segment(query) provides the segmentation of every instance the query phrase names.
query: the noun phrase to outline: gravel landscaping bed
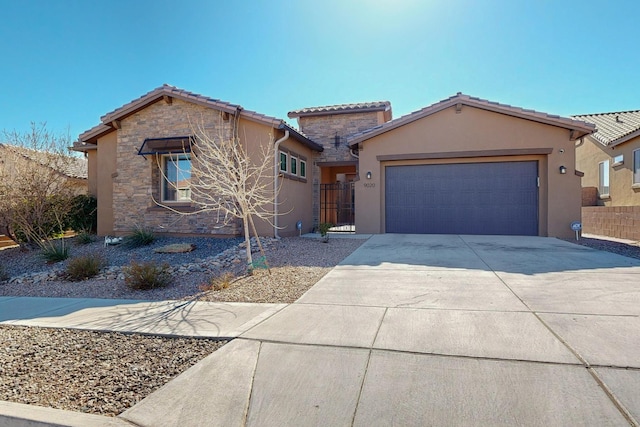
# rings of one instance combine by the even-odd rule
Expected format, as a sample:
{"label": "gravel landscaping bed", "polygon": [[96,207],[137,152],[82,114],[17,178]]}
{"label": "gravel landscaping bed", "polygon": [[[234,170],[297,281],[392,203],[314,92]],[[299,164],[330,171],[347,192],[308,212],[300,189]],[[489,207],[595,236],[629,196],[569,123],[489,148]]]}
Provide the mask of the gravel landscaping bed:
{"label": "gravel landscaping bed", "polygon": [[225,341],[177,338],[163,338],[139,335],[11,326],[0,325],[0,400],[109,416],[116,416],[137,403],[173,378],[225,344]]}
{"label": "gravel landscaping bed", "polygon": [[578,240],[572,239],[563,239],[565,241],[599,250],[615,253],[619,255],[640,259],[640,246],[626,243],[603,239],[582,237]]}
{"label": "gravel landscaping bed", "polygon": [[[0,326],[0,400],[113,416],[118,415],[224,344],[214,340],[186,339],[28,327]],[[278,241],[265,240],[267,260],[271,267],[271,274],[261,268],[251,276],[242,275],[243,265],[242,248],[237,246],[239,240],[165,238],[151,247],[139,248],[128,254],[123,247],[102,248],[102,243],[85,246],[72,246],[72,256],[80,252],[99,251],[111,265],[126,265],[133,254],[140,260],[160,259],[176,266],[186,263],[197,263],[225,250],[229,254],[210,272],[189,272],[178,275],[169,287],[147,291],[135,291],[128,288],[121,279],[94,279],[77,282],[50,280],[34,283],[0,283],[0,295],[66,297],[118,298],[151,300],[188,299],[215,301],[289,303],[297,299],[331,269],[362,244],[365,240],[333,239],[328,243],[306,238],[285,238]],[[37,253],[26,253],[11,249],[0,251],[0,260],[13,274],[52,268],[39,259]],[[177,242],[194,243],[197,250],[184,254],[153,254],[154,247]],[[219,291],[201,291],[201,285],[228,271],[236,276],[227,288]]]}
{"label": "gravel landscaping bed", "polygon": [[[155,260],[161,262],[167,262],[177,270],[172,283],[166,287],[144,291],[129,289],[121,276],[108,279],[104,277],[74,282],[57,278],[53,280],[37,281],[26,279],[20,281],[0,283],[0,296],[20,296],[134,299],[147,300],[186,299],[195,298],[208,301],[289,303],[298,298],[332,268],[365,241],[360,239],[331,239],[329,243],[323,243],[316,239],[293,237],[279,240],[267,239],[263,242],[272,274],[262,269],[257,269],[253,276],[244,276],[244,249],[239,239],[206,239],[164,238],[152,245],[130,250],[120,246],[103,248],[102,244],[72,245],[72,256],[80,252],[84,254],[98,254],[106,259],[110,266],[127,265],[132,258],[141,261]],[[36,251],[25,253],[17,249],[0,251],[0,260],[7,270],[24,272],[31,265],[36,272],[38,268],[63,269],[65,264],[48,265],[43,262]],[[196,249],[192,252],[177,254],[155,254],[153,248],[176,242],[196,244]],[[236,277],[229,288],[218,291],[202,292],[203,285],[227,272]],[[225,250],[223,258],[218,261],[212,257]],[[258,260],[261,253],[257,252],[252,255]],[[184,265],[190,265],[188,269],[179,269]]]}

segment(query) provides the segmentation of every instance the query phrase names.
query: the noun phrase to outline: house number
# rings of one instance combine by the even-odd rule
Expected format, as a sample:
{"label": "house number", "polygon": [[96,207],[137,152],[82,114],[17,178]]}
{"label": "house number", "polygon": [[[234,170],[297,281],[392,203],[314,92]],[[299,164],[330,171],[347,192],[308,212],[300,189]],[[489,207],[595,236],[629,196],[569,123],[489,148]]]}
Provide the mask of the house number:
{"label": "house number", "polygon": [[367,188],[373,188],[375,187],[375,183],[364,183],[364,187]]}

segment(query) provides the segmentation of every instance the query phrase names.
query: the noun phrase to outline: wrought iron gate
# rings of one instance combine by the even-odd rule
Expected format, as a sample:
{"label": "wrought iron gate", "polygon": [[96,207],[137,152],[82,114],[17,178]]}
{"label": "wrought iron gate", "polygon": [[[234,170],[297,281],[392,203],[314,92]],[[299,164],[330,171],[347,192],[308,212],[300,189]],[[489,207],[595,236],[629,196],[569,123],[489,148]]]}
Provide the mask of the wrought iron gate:
{"label": "wrought iron gate", "polygon": [[354,225],[355,187],[353,182],[340,182],[329,184],[320,184],[320,223],[331,223],[337,226]]}

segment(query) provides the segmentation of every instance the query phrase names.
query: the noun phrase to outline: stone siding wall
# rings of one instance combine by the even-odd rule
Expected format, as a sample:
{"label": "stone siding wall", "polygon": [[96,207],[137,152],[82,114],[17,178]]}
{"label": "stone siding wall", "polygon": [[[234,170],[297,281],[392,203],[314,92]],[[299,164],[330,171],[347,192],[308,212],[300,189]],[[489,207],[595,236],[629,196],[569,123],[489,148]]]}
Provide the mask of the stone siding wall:
{"label": "stone siding wall", "polygon": [[122,120],[117,139],[117,174],[113,182],[114,229],[115,234],[125,234],[137,225],[147,227],[157,232],[169,233],[234,235],[240,232],[240,224],[236,221],[226,227],[216,212],[205,212],[187,215],[173,212],[157,206],[153,199],[159,197],[161,185],[157,157],[153,155],[141,156],[136,154],[146,138],[161,138],[194,135],[193,127],[203,124],[206,131],[214,135],[220,134],[228,136],[230,132],[230,122],[222,120],[219,111],[174,99],[170,105],[161,100]]}
{"label": "stone siding wall", "polygon": [[583,233],[640,241],[640,206],[604,207],[606,206],[596,206],[592,207],[582,207],[582,214]]}
{"label": "stone siding wall", "polygon": [[[347,141],[347,137],[354,134],[374,127],[378,125],[378,112],[369,112],[361,113],[355,112],[353,113],[328,115],[304,117],[299,118],[299,124],[301,131],[314,141],[322,145],[325,150],[321,153],[316,154],[313,164],[313,213],[314,228],[319,224],[320,200],[320,184],[321,174],[318,162],[356,161],[356,158],[351,155]],[[336,144],[336,134],[339,138]]]}

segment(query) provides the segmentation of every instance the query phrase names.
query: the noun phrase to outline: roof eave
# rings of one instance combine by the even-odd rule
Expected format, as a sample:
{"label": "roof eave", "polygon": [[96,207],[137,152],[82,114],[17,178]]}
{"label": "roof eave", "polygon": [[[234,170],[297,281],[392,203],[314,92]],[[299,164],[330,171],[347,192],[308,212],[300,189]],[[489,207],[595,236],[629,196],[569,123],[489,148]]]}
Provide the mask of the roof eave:
{"label": "roof eave", "polygon": [[520,111],[514,110],[501,105],[493,105],[482,102],[478,102],[471,99],[456,97],[451,98],[429,106],[400,118],[396,119],[396,123],[391,122],[381,125],[371,132],[360,135],[350,139],[349,145],[354,146],[367,140],[392,130],[396,128],[434,114],[452,107],[456,105],[464,105],[514,117],[546,124],[567,129],[573,132],[570,140],[575,140],[595,132],[595,125],[588,123],[571,119],[541,117],[534,112]]}
{"label": "roof eave", "polygon": [[640,137],[640,129],[637,129],[637,130],[630,133],[610,142],[607,146],[614,147],[623,144],[637,137]]}

